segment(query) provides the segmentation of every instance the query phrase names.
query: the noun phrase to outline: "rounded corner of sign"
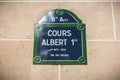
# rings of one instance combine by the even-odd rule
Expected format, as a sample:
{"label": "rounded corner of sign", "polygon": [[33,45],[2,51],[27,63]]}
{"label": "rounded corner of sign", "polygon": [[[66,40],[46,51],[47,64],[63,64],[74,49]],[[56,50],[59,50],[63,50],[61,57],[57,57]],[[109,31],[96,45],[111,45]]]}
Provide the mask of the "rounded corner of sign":
{"label": "rounded corner of sign", "polygon": [[33,64],[40,64],[42,61],[40,56],[35,56],[33,59]]}
{"label": "rounded corner of sign", "polygon": [[35,23],[34,26],[34,28],[36,28],[38,24],[39,23]]}
{"label": "rounded corner of sign", "polygon": [[82,56],[78,58],[78,62],[81,64],[86,64],[87,61],[85,57]]}
{"label": "rounded corner of sign", "polygon": [[77,30],[83,31],[84,29],[85,31],[85,27],[84,24],[78,24],[77,26]]}
{"label": "rounded corner of sign", "polygon": [[34,25],[35,28],[39,26],[39,24],[37,23],[35,24]]}

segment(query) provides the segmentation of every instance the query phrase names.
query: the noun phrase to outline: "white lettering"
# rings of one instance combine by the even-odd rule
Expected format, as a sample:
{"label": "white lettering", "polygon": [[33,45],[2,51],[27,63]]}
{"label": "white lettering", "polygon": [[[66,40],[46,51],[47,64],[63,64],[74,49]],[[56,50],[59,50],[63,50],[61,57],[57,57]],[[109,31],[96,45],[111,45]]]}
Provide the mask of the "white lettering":
{"label": "white lettering", "polygon": [[55,46],[53,45],[58,46],[66,46],[67,39],[43,39],[42,42],[42,46]]}
{"label": "white lettering", "polygon": [[71,32],[71,30],[48,30],[48,36],[68,36],[68,37],[72,35]]}

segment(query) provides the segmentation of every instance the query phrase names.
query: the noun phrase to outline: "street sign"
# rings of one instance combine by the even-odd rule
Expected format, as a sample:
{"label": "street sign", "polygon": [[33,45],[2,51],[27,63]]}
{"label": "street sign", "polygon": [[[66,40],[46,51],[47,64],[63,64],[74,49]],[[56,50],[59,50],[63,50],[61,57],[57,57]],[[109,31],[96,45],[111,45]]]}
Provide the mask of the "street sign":
{"label": "street sign", "polygon": [[33,60],[33,64],[87,64],[87,60],[86,45],[86,35],[85,24],[82,23],[82,19],[81,21],[75,14],[70,11],[63,9],[56,9],[48,12],[39,20],[37,24],[35,24],[34,29],[34,51]]}

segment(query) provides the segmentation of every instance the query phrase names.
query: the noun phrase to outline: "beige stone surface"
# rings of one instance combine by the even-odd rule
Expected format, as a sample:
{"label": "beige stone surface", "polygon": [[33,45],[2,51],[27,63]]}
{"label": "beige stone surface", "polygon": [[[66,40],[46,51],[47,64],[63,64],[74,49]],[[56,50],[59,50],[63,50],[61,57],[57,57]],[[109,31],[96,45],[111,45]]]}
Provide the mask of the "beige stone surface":
{"label": "beige stone surface", "polygon": [[16,38],[20,39],[23,38],[27,39],[25,38],[29,39],[33,38],[33,32],[34,34],[33,27],[34,29],[34,24],[37,23],[38,20],[48,11],[55,8],[55,3],[41,3],[43,2],[39,3],[41,2],[35,3],[27,2],[23,3],[25,2],[7,2],[5,3],[0,3],[0,38],[5,39],[6,37],[6,39],[10,38],[14,39],[13,38],[17,39]]}
{"label": "beige stone surface", "polygon": [[[32,41],[28,42],[30,41],[0,41],[0,80],[57,80],[58,76],[57,76],[58,74],[57,69],[58,71],[58,66],[46,65],[34,65],[32,64],[33,48],[33,43]],[[54,78],[54,79],[51,78],[55,77]]]}
{"label": "beige stone surface", "polygon": [[[3,2],[5,3],[0,2],[0,80],[59,80],[58,78],[58,74],[59,70],[58,69],[58,65],[34,65],[32,64],[33,52],[33,42],[31,39],[33,39],[34,28],[34,24],[48,11],[53,9],[60,8],[71,10],[73,12],[86,24],[87,39],[91,39],[87,41],[87,49],[88,61],[88,65],[62,65],[61,68],[61,77],[60,75],[61,80],[120,80],[120,48],[120,41],[108,41],[112,39],[114,39],[113,31],[111,3],[109,2],[60,2],[62,3],[54,2],[23,2]],[[117,2],[113,3],[113,4],[115,20],[117,40],[120,40],[120,27],[119,23],[120,19],[120,3]],[[105,41],[92,41],[94,38],[94,40],[99,39],[109,39]],[[8,41],[10,40],[1,40],[3,39],[12,39],[14,40]],[[30,39],[30,40],[23,41],[25,40],[20,41],[22,39]],[[19,41],[15,41],[14,39],[20,40]]]}
{"label": "beige stone surface", "polygon": [[87,39],[113,39],[113,32],[112,19],[111,4],[109,2],[103,3],[105,2],[90,2],[86,3],[86,2],[81,3],[77,2],[78,3],[72,2],[66,3],[62,2],[60,6],[62,6],[59,8],[62,8],[67,9],[72,11],[77,14],[79,18],[83,20],[83,23],[87,24],[86,25]]}
{"label": "beige stone surface", "polygon": [[62,66],[61,74],[61,78],[63,78],[60,80],[120,80],[120,57],[119,59],[120,55],[120,42],[88,42],[87,47],[88,63],[88,65],[66,65]]}
{"label": "beige stone surface", "polygon": [[33,38],[33,28],[35,23],[48,11],[53,9],[60,8],[67,9],[73,11],[77,16],[78,14],[79,18],[83,20],[83,23],[85,23],[87,28],[87,38],[90,39],[113,39],[113,32],[111,8],[111,4],[108,2],[87,2],[89,3],[82,2],[84,3],[78,2],[63,2],[59,3],[55,2],[40,2],[36,3],[28,2],[23,3],[23,2],[20,3],[14,2],[10,3],[0,3],[0,38],[25,38],[29,39]]}
{"label": "beige stone surface", "polygon": [[113,2],[114,11],[115,21],[116,33],[117,39],[120,40],[120,2],[115,2],[114,4]]}
{"label": "beige stone surface", "polygon": [[13,67],[18,66],[25,66],[23,65],[28,66],[32,64],[32,62],[33,48],[32,50],[33,46],[33,42],[25,41],[26,42],[22,41],[0,41],[0,66],[12,67],[15,66]]}
{"label": "beige stone surface", "polygon": [[32,67],[31,65],[30,79],[31,80],[58,80],[58,65],[33,65]]}
{"label": "beige stone surface", "polygon": [[35,2],[40,1],[45,1],[45,2],[49,1],[47,2],[52,1],[60,1],[58,0],[0,0],[1,1],[12,1],[10,2],[15,1],[21,1],[19,2],[23,1],[21,2],[27,1],[27,2],[31,1]]}
{"label": "beige stone surface", "polygon": [[12,41],[14,42],[8,41],[0,41],[0,80],[28,80],[29,78],[30,71],[30,67],[32,63],[31,60],[32,62],[32,53],[33,51],[31,50],[32,46],[33,48],[32,43],[28,42],[20,42]]}
{"label": "beige stone surface", "polygon": [[[72,1],[73,2],[73,0],[0,0],[1,1],[58,1],[71,2]],[[89,2],[93,2],[91,1],[95,2],[94,1],[98,2],[102,2],[106,1],[107,2],[114,1],[115,2],[120,0],[74,0],[74,1],[78,1]]]}

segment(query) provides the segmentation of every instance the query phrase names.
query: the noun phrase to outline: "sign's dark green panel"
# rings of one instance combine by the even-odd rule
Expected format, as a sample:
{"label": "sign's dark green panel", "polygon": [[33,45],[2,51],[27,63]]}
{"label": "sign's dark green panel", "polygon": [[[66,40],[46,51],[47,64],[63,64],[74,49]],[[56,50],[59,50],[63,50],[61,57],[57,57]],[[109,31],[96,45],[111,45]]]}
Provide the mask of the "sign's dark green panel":
{"label": "sign's dark green panel", "polygon": [[87,64],[87,60],[86,45],[86,35],[85,24],[82,23],[82,19],[81,21],[75,14],[70,11],[63,9],[55,9],[50,11],[43,16],[34,27],[34,51],[33,60],[33,64]]}

